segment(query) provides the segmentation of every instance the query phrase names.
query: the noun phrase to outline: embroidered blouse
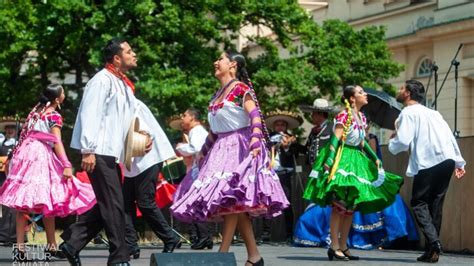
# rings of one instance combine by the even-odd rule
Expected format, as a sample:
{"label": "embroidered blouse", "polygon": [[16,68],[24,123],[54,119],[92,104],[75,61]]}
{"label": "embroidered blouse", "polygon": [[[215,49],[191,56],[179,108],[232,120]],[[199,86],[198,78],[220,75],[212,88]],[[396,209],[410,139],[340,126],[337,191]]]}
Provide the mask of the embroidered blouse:
{"label": "embroidered blouse", "polygon": [[[359,145],[364,141],[365,137],[365,130],[367,126],[366,118],[363,113],[360,112],[360,122],[355,118],[356,114],[353,114],[351,124],[348,132],[346,136],[346,140],[345,144],[353,146]],[[344,126],[348,118],[348,114],[346,110],[344,110],[335,117],[334,122],[334,130],[337,124]]]}
{"label": "embroidered blouse", "polygon": [[[43,113],[40,117],[34,124],[31,130],[34,130],[43,132],[47,133],[51,133],[51,129],[55,126],[62,128],[63,124],[63,120],[61,115],[56,111],[51,111],[53,112]],[[29,121],[29,127],[33,123],[33,119]]]}
{"label": "embroidered blouse", "polygon": [[238,130],[250,126],[250,117],[244,109],[243,104],[246,94],[250,92],[250,88],[243,83],[239,82],[234,87],[221,103],[211,104],[208,108],[208,119],[212,133],[224,133]]}

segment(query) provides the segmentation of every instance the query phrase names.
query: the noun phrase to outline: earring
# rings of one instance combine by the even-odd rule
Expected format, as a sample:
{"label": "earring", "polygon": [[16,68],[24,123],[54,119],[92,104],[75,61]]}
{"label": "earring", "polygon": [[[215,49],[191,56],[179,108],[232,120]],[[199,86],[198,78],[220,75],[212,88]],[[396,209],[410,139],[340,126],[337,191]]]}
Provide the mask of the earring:
{"label": "earring", "polygon": [[60,111],[61,109],[61,107],[59,101],[56,101],[57,105],[57,107]]}

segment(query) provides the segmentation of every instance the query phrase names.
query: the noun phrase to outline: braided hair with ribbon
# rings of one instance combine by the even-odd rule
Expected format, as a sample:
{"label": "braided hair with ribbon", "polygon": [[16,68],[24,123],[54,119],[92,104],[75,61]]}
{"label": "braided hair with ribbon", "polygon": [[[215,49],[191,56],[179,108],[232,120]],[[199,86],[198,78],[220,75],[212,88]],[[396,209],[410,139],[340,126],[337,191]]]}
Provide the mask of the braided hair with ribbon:
{"label": "braided hair with ribbon", "polygon": [[17,151],[18,147],[19,147],[38,120],[45,111],[56,98],[60,97],[64,89],[60,84],[53,83],[47,86],[42,92],[37,103],[30,112],[26,119],[25,123],[23,125],[19,139],[17,145],[12,149],[14,150],[10,153],[12,157]]}
{"label": "braided hair with ribbon", "polygon": [[263,137],[264,146],[270,149],[269,133],[267,128],[263,114],[261,110],[260,105],[255,93],[252,82],[250,80],[248,73],[246,69],[246,61],[245,57],[241,54],[231,50],[227,50],[225,53],[231,62],[237,62],[237,67],[236,78],[240,81],[246,84],[250,89],[248,92],[254,102],[259,113],[262,125],[262,130],[264,138]]}

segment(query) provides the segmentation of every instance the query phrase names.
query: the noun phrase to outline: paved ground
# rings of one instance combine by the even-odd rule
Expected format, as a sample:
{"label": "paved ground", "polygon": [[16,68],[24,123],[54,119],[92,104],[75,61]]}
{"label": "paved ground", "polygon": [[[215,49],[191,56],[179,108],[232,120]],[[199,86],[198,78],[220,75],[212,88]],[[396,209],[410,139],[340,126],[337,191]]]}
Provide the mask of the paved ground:
{"label": "paved ground", "polygon": [[[320,248],[297,248],[284,245],[276,245],[264,244],[259,247],[265,261],[265,265],[270,266],[277,266],[336,265],[412,265],[424,265],[420,263],[416,263],[416,257],[420,255],[420,252],[411,251],[377,250],[367,251],[355,250],[352,254],[361,256],[361,260],[357,262],[329,262],[326,255],[326,249]],[[81,257],[83,265],[106,265],[108,251],[104,248],[93,247],[85,249],[81,253]],[[0,247],[0,265],[47,265],[68,266],[67,261],[57,261],[46,263],[39,261],[22,264],[12,264],[11,255],[11,247]],[[474,256],[469,256],[447,253],[442,256],[440,262],[436,265],[474,265]],[[152,253],[161,252],[162,246],[143,246],[140,259],[131,261],[131,265],[150,265],[150,257]],[[231,251],[235,253],[238,266],[244,265],[246,258],[245,247],[240,244],[232,246]],[[175,253],[196,252],[190,249],[188,245],[182,245],[184,246]],[[212,251],[199,251],[202,252],[217,252],[216,245]]]}

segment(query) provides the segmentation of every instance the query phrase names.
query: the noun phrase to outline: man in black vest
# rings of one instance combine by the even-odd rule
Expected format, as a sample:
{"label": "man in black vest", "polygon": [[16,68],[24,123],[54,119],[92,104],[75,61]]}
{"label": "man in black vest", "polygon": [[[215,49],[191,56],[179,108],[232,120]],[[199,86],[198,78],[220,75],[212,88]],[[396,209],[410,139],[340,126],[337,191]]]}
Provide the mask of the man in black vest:
{"label": "man in black vest", "polygon": [[304,112],[311,112],[311,116],[312,122],[314,126],[311,131],[309,135],[306,143],[305,148],[307,159],[308,164],[312,165],[315,161],[320,151],[329,140],[333,131],[333,123],[329,119],[329,114],[334,112],[335,108],[332,106],[330,106],[327,100],[318,98],[313,103],[313,105],[300,105],[299,108]]}

